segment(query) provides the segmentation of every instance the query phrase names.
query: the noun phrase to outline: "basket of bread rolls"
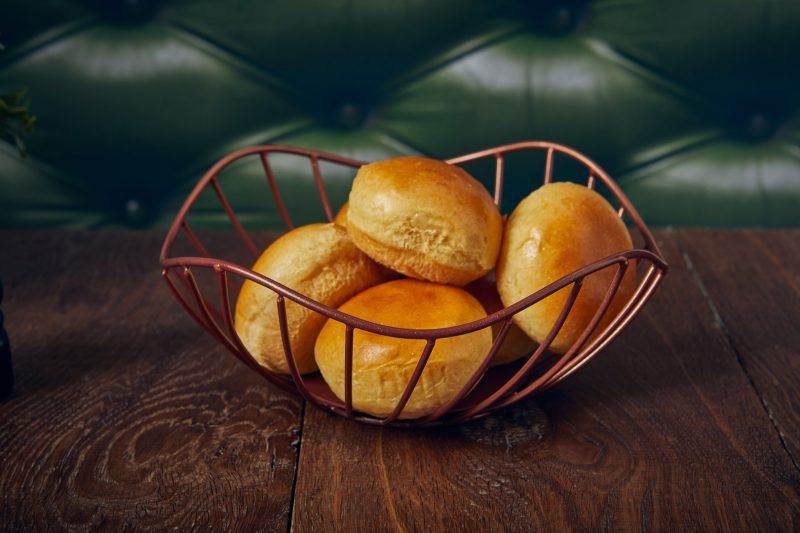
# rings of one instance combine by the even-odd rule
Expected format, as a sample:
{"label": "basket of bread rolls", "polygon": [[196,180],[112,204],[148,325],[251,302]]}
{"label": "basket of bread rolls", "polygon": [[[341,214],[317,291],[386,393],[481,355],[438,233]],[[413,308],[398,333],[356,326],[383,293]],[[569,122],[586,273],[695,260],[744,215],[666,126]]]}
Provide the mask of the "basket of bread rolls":
{"label": "basket of bread rolls", "polygon": [[[445,160],[408,156],[366,163],[331,154],[288,146],[260,146],[243,149],[224,157],[203,176],[181,208],[165,239],[160,260],[164,279],[186,311],[237,358],[276,387],[302,397],[315,406],[358,421],[391,426],[427,426],[461,422],[481,417],[552,387],[583,366],[619,334],[643,306],[667,272],[667,266],[654,238],[629,200],[601,167],[575,149],[549,142],[529,140]],[[246,227],[225,194],[224,169],[247,160],[257,166],[286,230],[278,236]],[[282,194],[274,157],[304,158],[317,192],[307,202],[319,204],[320,221],[296,226]],[[233,231],[225,242],[241,247],[241,254],[213,251],[191,225],[192,214],[201,197],[219,202]],[[539,163],[523,169],[531,182],[530,193],[505,213],[500,212],[505,170],[520,153]],[[332,206],[326,187],[325,168],[350,172],[352,184],[344,205]],[[483,183],[466,169],[490,169]]]}

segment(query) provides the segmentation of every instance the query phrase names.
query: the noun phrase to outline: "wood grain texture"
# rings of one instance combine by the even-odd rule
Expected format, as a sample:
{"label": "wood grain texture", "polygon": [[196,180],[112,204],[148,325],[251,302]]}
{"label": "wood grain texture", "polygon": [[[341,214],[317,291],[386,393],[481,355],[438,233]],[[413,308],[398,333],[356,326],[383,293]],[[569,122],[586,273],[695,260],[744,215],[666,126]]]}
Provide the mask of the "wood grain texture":
{"label": "wood grain texture", "polygon": [[[0,405],[0,529],[173,529],[231,529],[285,530],[288,525],[301,407],[300,401],[274,391],[221,348],[182,311],[161,279],[157,261],[162,234],[114,232],[0,233],[0,272],[6,285],[6,325],[12,341],[17,384],[13,397]],[[228,237],[224,236],[216,243],[224,249]]]}
{"label": "wood grain texture", "polygon": [[[659,232],[673,270],[654,299],[626,333],[585,370],[547,394],[486,419],[458,427],[424,431],[386,430],[359,425],[308,407],[303,418],[299,401],[269,389],[189,320],[165,288],[155,266],[160,233],[0,233],[0,273],[7,285],[4,307],[13,344],[18,381],[15,395],[0,406],[0,529],[135,529],[382,530],[482,530],[645,529],[797,530],[800,525],[800,475],[791,459],[798,445],[796,343],[797,234],[784,233]],[[211,244],[223,254],[231,243],[223,233]],[[298,443],[301,456],[293,495],[292,488]],[[758,257],[769,269],[754,264],[752,253],[768,244]]]}
{"label": "wood grain texture", "polygon": [[774,531],[800,528],[800,478],[718,323],[710,305],[687,266],[671,232],[658,233],[672,270],[664,285],[628,331],[582,372],[544,395],[489,418],[459,427],[422,431],[384,429],[362,426],[309,407],[305,414],[291,529],[296,531],[429,530],[532,530],[597,529]]}
{"label": "wood grain texture", "polygon": [[796,466],[800,463],[800,231],[734,231],[683,230],[678,232],[679,243],[701,285],[713,302],[717,320],[736,352],[742,366],[760,397]]}

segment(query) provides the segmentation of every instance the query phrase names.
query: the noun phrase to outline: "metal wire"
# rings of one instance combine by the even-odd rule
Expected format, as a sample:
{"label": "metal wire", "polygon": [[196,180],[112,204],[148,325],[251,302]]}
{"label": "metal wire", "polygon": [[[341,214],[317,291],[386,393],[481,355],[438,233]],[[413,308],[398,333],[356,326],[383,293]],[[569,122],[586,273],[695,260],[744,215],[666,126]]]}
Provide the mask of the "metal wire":
{"label": "metal wire", "polygon": [[[333,215],[319,161],[351,169],[360,168],[362,162],[327,153],[294,147],[273,145],[244,148],[221,159],[199,180],[180,210],[168,232],[160,254],[162,274],[172,292],[189,314],[243,363],[280,389],[298,394],[311,403],[360,422],[398,426],[425,426],[461,422],[483,416],[555,385],[585,365],[623,330],[642,308],[666,274],[667,265],[655,240],[633,205],[603,169],[583,154],[565,146],[545,141],[526,141],[480,151],[447,160],[451,164],[461,165],[484,159],[494,159],[494,201],[499,206],[502,198],[505,158],[511,153],[534,150],[546,152],[542,183],[554,181],[556,153],[568,157],[584,166],[587,171],[587,188],[594,189],[599,181],[604,184],[619,204],[618,215],[627,219],[643,239],[645,247],[624,251],[593,262],[555,281],[517,302],[482,319],[445,328],[423,329],[397,328],[364,320],[329,307],[232,261],[212,257],[198,235],[190,228],[187,218],[202,192],[211,187],[241,241],[255,257],[259,252],[224,193],[219,173],[234,161],[258,156],[277,208],[288,230],[294,226],[269,160],[269,155],[279,153],[308,159],[326,219],[332,221]],[[360,413],[353,408],[353,342],[356,329],[392,337],[426,340],[425,345],[409,382],[391,413],[382,418]],[[415,420],[399,419],[412,395],[438,339],[468,334],[495,324],[503,324],[483,361],[458,393],[433,413]],[[344,353],[345,399],[338,399],[318,375],[301,376],[293,356],[286,315],[286,299],[343,324],[345,328]],[[260,365],[242,343],[235,330],[230,309],[230,289],[234,279],[252,281],[276,293],[279,329],[290,376],[277,374]],[[490,368],[491,360],[503,344],[515,314],[567,287],[572,287],[560,313],[547,336],[526,360],[503,367]],[[617,269],[602,302],[580,336],[563,355],[553,355],[548,348],[563,326],[586,277],[608,268]],[[634,293],[599,333],[594,333],[614,299],[627,269],[640,263],[648,266],[641,278]],[[210,289],[219,291],[219,310],[204,297],[192,268],[213,270],[218,282]],[[172,247],[182,234],[201,256],[171,256]],[[185,288],[181,291],[171,277],[173,270]]]}

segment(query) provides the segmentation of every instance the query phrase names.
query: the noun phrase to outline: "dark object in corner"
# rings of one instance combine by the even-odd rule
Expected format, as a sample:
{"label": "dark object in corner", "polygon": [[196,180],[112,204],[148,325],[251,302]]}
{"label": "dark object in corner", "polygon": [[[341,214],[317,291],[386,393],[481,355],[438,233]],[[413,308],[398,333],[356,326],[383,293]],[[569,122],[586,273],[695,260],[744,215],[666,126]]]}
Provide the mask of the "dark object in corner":
{"label": "dark object in corner", "polygon": [[2,280],[0,280],[0,400],[7,398],[11,393],[13,389],[13,372],[10,349],[10,345],[8,337],[3,327],[4,319],[1,306],[3,295]]}

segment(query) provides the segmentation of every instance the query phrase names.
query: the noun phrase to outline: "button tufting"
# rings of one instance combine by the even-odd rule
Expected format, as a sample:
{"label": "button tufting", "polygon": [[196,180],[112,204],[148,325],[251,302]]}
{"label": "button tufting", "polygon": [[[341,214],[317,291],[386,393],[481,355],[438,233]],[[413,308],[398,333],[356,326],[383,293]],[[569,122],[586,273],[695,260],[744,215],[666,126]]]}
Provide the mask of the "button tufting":
{"label": "button tufting", "polygon": [[118,0],[114,2],[95,2],[98,8],[108,19],[121,23],[138,23],[153,18],[157,9],[159,2],[155,0]]}
{"label": "button tufting", "polygon": [[747,121],[745,128],[745,132],[748,137],[752,139],[763,139],[770,136],[774,130],[774,124],[765,113],[754,113]]}
{"label": "button tufting", "polygon": [[142,203],[137,199],[129,199],[125,204],[124,210],[125,212],[125,218],[128,224],[132,226],[139,226],[144,224],[147,219],[147,213]]}
{"label": "button tufting", "polygon": [[[736,0],[720,25],[718,9],[704,2],[681,2],[665,10],[658,2],[590,2],[586,0],[503,0],[468,2],[444,1],[422,14],[405,10],[401,1],[376,10],[370,2],[355,3],[347,14],[331,3],[265,2],[230,2],[146,0],[57,0],[51,13],[35,13],[41,2],[21,2],[8,13],[0,71],[4,88],[30,90],[31,112],[49,120],[27,140],[33,158],[21,160],[0,141],[0,227],[42,226],[88,227],[96,224],[140,228],[169,219],[186,194],[181,185],[197,176],[187,172],[219,157],[221,148],[248,145],[250,136],[334,151],[343,145],[372,159],[395,153],[394,136],[428,153],[453,155],[506,141],[542,137],[578,147],[613,171],[635,168],[622,182],[648,223],[682,225],[799,225],[800,161],[791,145],[771,142],[799,136],[796,48],[800,11],[776,1],[766,19],[752,2]],[[305,223],[319,217],[319,206],[304,201],[310,176],[306,160],[286,158],[284,199]],[[275,217],[256,208],[263,181],[251,185],[242,169],[243,181],[226,193],[235,209],[251,209],[261,225],[270,226]],[[506,161],[505,203],[513,205],[529,192],[524,158]],[[726,134],[663,165],[654,162],[677,143],[690,145],[697,131],[722,131]],[[348,180],[333,180],[328,194],[343,198],[349,189]],[[764,156],[763,178],[753,170],[751,148]],[[65,189],[53,176],[74,176],[81,187]],[[708,194],[711,186],[725,192],[715,204]],[[53,37],[53,29],[64,26],[75,30]],[[687,93],[709,99],[707,104],[680,95]],[[156,164],[147,156],[164,148]],[[749,45],[767,34],[761,48]],[[309,22],[309,6],[320,16]],[[210,215],[197,225],[215,223]]]}
{"label": "button tufting", "polygon": [[337,121],[340,126],[346,128],[355,128],[362,124],[364,117],[364,112],[360,107],[353,103],[345,103],[340,106],[337,115]]}
{"label": "button tufting", "polygon": [[518,16],[527,21],[530,28],[534,31],[545,35],[558,36],[567,34],[574,30],[578,25],[581,13],[582,3],[561,0],[557,2],[533,3],[526,3],[517,6]]}
{"label": "button tufting", "polygon": [[554,9],[553,9],[549,17],[547,28],[550,33],[557,35],[563,34],[568,32],[574,27],[575,18],[573,10],[566,6],[560,6]]}

